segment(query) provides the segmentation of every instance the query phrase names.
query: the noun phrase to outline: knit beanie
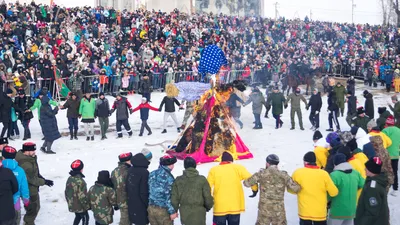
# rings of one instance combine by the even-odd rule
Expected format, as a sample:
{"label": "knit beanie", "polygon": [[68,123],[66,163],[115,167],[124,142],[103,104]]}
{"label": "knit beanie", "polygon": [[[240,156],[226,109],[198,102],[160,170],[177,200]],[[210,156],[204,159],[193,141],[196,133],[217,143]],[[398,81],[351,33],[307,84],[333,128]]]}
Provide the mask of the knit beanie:
{"label": "knit beanie", "polygon": [[303,160],[304,162],[311,163],[316,163],[316,156],[314,152],[310,151],[311,152],[308,152],[304,155]]}
{"label": "knit beanie", "polygon": [[368,170],[369,171],[374,174],[380,174],[381,172],[382,166],[382,162],[380,158],[378,157],[373,157],[373,158],[366,162],[365,165]]}
{"label": "knit beanie", "polygon": [[339,135],[335,132],[331,132],[333,133],[329,133],[326,138],[326,142],[329,144],[331,144],[331,142],[335,140],[339,140],[340,142],[340,138]]}
{"label": "knit beanie", "polygon": [[196,168],[196,161],[191,157],[186,157],[184,160],[184,167],[185,169],[192,168]]}
{"label": "knit beanie", "polygon": [[118,156],[118,157],[120,161],[121,162],[125,162],[129,161],[132,157],[132,153],[130,152],[128,153],[123,153]]}
{"label": "knit beanie", "polygon": [[233,162],[233,158],[231,154],[229,152],[225,151],[226,152],[223,152],[221,159],[222,162]]}
{"label": "knit beanie", "polygon": [[358,107],[357,110],[357,115],[364,114],[365,112],[364,107]]}
{"label": "knit beanie", "polygon": [[390,115],[386,120],[386,125],[387,127],[394,126],[395,125],[395,121],[394,116]]}
{"label": "knit beanie", "polygon": [[319,130],[316,130],[313,135],[313,140],[319,140],[319,139],[323,138],[323,136]]}
{"label": "knit beanie", "polygon": [[380,114],[384,113],[387,109],[386,107],[378,107],[378,113]]}
{"label": "knit beanie", "polygon": [[7,144],[8,144],[8,138],[4,137],[5,138],[0,138],[0,145]]}
{"label": "knit beanie", "polygon": [[176,157],[168,155],[161,157],[160,160],[160,165],[165,166],[167,166],[175,164],[177,161]]}
{"label": "knit beanie", "polygon": [[150,163],[152,159],[152,152],[146,148],[143,148],[141,152]]}
{"label": "knit beanie", "polygon": [[28,151],[36,151],[36,144],[32,142],[27,142],[23,144],[22,149],[23,152]]}
{"label": "knit beanie", "polygon": [[17,152],[15,148],[10,146],[5,146],[2,151],[2,156],[6,159],[15,159],[16,154]]}
{"label": "knit beanie", "polygon": [[356,140],[354,137],[353,139],[349,141],[346,145],[352,152],[356,150],[357,148],[358,150],[358,145]]}
{"label": "knit beanie", "polygon": [[100,92],[99,94],[99,98],[101,96],[105,96],[104,92]]}
{"label": "knit beanie", "polygon": [[370,120],[367,124],[367,128],[370,129],[374,128],[378,126],[375,120]]}
{"label": "knit beanie", "polygon": [[353,126],[350,131],[353,136],[355,136],[357,134],[359,127],[355,126]]}
{"label": "knit beanie", "polygon": [[78,160],[73,161],[71,165],[71,169],[74,171],[81,171],[84,167],[84,165],[82,161],[78,159]]}
{"label": "knit beanie", "polygon": [[340,153],[339,153],[335,155],[334,158],[334,164],[335,166],[340,164],[346,162],[346,156],[344,154]]}

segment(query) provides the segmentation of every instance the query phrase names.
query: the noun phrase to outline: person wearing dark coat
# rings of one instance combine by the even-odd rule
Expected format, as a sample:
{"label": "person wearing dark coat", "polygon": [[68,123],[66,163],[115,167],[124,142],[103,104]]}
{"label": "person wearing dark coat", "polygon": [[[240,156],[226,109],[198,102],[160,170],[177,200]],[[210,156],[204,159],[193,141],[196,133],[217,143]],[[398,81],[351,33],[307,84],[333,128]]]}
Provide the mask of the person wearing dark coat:
{"label": "person wearing dark coat", "polygon": [[149,176],[148,167],[150,163],[144,154],[138,153],[131,158],[132,167],[129,168],[126,183],[127,194],[128,200],[128,210],[130,222],[136,225],[145,225],[149,223],[147,210],[149,203],[149,191],[148,182]]}
{"label": "person wearing dark coat", "polygon": [[0,203],[1,207],[0,214],[0,224],[5,225],[11,225],[15,223],[16,216],[15,212],[14,205],[13,195],[18,192],[18,183],[16,178],[14,174],[11,170],[4,167],[2,163],[3,158],[0,155]]}
{"label": "person wearing dark coat", "polygon": [[80,103],[80,99],[78,99],[76,94],[71,92],[69,98],[63,106],[61,106],[61,109],[67,109],[67,115],[69,127],[70,135],[70,140],[74,140],[72,139],[78,140],[77,135],[79,126],[78,125],[79,111]]}
{"label": "person wearing dark coat", "polygon": [[58,106],[53,109],[49,103],[49,98],[45,95],[41,100],[42,105],[40,110],[41,116],[41,121],[42,131],[44,135],[44,142],[40,150],[45,153],[50,154],[56,154],[51,149],[54,141],[61,137],[60,133],[59,132],[57,122],[56,115],[58,112]]}
{"label": "person wearing dark coat", "polygon": [[18,96],[14,98],[14,107],[17,112],[19,112],[19,120],[21,120],[21,122],[24,128],[24,135],[23,140],[26,140],[31,138],[31,134],[29,126],[30,122],[30,121],[33,117],[33,113],[29,110],[33,105],[33,100],[30,96],[26,96],[24,90],[19,88],[18,92]]}
{"label": "person wearing dark coat", "polygon": [[367,125],[368,123],[371,119],[367,116],[366,115],[364,108],[361,106],[357,108],[357,112],[355,117],[352,118],[352,121],[351,126],[354,126],[362,128],[364,131],[368,133]]}
{"label": "person wearing dark coat", "polygon": [[274,87],[273,93],[271,93],[268,97],[267,102],[267,106],[271,106],[272,108],[272,114],[276,121],[276,125],[275,129],[278,129],[282,127],[283,123],[283,122],[281,119],[281,114],[283,114],[283,106],[286,100],[283,94],[280,92],[279,91],[278,87]]}
{"label": "person wearing dark coat", "polygon": [[389,209],[388,205],[386,188],[388,184],[388,179],[386,175],[382,171],[382,160],[378,157],[374,157],[365,164],[367,177],[365,184],[360,196],[356,212],[356,216],[354,222],[355,225],[389,225]]}
{"label": "person wearing dark coat", "polygon": [[366,90],[363,93],[364,98],[366,99],[365,101],[365,105],[364,107],[365,113],[369,118],[370,119],[374,119],[374,111],[375,113],[374,104],[373,95]]}
{"label": "person wearing dark coat", "polygon": [[355,94],[349,90],[347,93],[347,106],[348,104],[347,110],[348,108],[347,114],[346,121],[351,127],[352,120],[357,114],[357,97],[353,95]]}
{"label": "person wearing dark coat", "polygon": [[339,111],[339,107],[337,104],[336,96],[335,92],[331,91],[328,96],[328,109],[329,117],[328,115],[329,125],[329,129],[325,130],[328,131],[333,131],[333,122],[335,125],[337,130],[340,131],[340,125],[338,119]]}
{"label": "person wearing dark coat", "polygon": [[166,127],[168,118],[171,117],[173,120],[177,128],[178,134],[180,131],[180,127],[177,120],[175,112],[175,103],[179,108],[181,105],[178,100],[174,97],[171,97],[165,96],[160,104],[159,109],[160,113],[165,104],[165,107],[164,112],[163,129],[162,133],[167,133]]}
{"label": "person wearing dark coat", "polygon": [[[12,90],[10,89],[8,89],[6,93],[3,93],[3,95],[1,99],[0,100],[0,121],[2,122],[3,126],[0,137],[3,138],[6,134],[7,136],[6,137],[11,140],[12,140],[10,137],[11,132],[9,130],[11,122],[11,109],[13,106],[13,102],[11,98],[12,94]],[[7,131],[7,135],[6,133]]]}
{"label": "person wearing dark coat", "polygon": [[351,76],[347,81],[347,89],[348,93],[351,92],[353,96],[354,94],[355,96],[355,81],[353,76]]}
{"label": "person wearing dark coat", "polygon": [[129,137],[131,137],[133,133],[130,126],[128,121],[129,115],[129,113],[132,114],[133,110],[132,106],[128,100],[119,93],[116,98],[113,105],[111,110],[110,113],[111,115],[115,110],[116,112],[116,119],[117,121],[116,126],[118,137],[116,138],[121,138],[123,137],[122,132],[122,124],[128,133]]}
{"label": "person wearing dark coat", "polygon": [[312,125],[312,130],[317,130],[319,129],[320,117],[320,113],[322,105],[322,101],[321,94],[317,89],[314,89],[313,92],[312,96],[311,96],[309,101],[307,105],[307,111],[310,107],[311,109],[309,119]]}
{"label": "person wearing dark coat", "polygon": [[149,77],[149,76],[144,75],[140,84],[140,90],[143,98],[144,97],[149,101],[147,102],[151,102],[151,83]]}
{"label": "person wearing dark coat", "polygon": [[376,122],[378,126],[381,131],[385,128],[387,118],[390,116],[391,116],[391,114],[387,109],[386,107],[378,107],[378,111],[379,117]]}
{"label": "person wearing dark coat", "polygon": [[96,101],[95,117],[98,117],[99,119],[100,126],[101,132],[102,137],[101,140],[107,139],[107,137],[106,135],[109,125],[110,108],[109,103],[107,99],[105,96],[104,92],[99,93],[99,97]]}
{"label": "person wearing dark coat", "polygon": [[323,169],[329,173],[332,173],[334,170],[334,158],[337,153],[339,150],[340,149],[344,147],[344,146],[341,142],[339,135],[336,133],[331,133],[327,135],[326,139],[327,143],[331,146],[331,148],[328,152],[326,167]]}

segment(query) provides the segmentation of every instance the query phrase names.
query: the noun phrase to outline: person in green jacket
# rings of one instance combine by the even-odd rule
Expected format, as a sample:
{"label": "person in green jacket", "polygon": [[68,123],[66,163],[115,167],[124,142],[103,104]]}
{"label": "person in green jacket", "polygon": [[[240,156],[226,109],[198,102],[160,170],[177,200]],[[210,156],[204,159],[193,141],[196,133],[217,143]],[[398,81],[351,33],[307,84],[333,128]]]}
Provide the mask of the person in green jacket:
{"label": "person in green jacket", "polygon": [[337,102],[336,102],[340,109],[341,115],[343,118],[345,106],[345,97],[347,93],[346,89],[339,81],[333,89],[333,90],[336,94],[337,100]]}
{"label": "person in green jacket", "polygon": [[338,189],[339,190],[339,194],[331,199],[331,205],[329,213],[328,225],[334,225],[338,224],[343,225],[352,225],[356,214],[357,200],[357,191],[363,188],[365,180],[361,177],[360,173],[355,170],[353,170],[351,165],[346,161],[346,156],[341,153],[337,153],[334,158],[334,171],[330,175],[333,182]]}
{"label": "person in green jacket", "polygon": [[376,122],[377,122],[377,124],[380,130],[383,130],[385,126],[387,118],[392,115],[391,114],[386,108],[387,107],[379,107],[378,110],[379,117]]}
{"label": "person in green jacket", "polygon": [[184,161],[184,168],[183,175],[177,177],[173,184],[171,194],[171,202],[176,212],[180,211],[181,224],[200,225],[206,225],[206,213],[212,208],[214,203],[213,198],[211,194],[211,189],[209,184],[207,180],[204,176],[200,175],[196,168],[196,162],[192,157],[187,157]]}
{"label": "person in green jacket", "polygon": [[283,123],[281,119],[280,120],[280,116],[283,112],[283,106],[286,100],[285,99],[284,95],[280,92],[278,87],[274,87],[273,93],[272,93],[268,96],[267,103],[267,107],[271,106],[272,108],[272,114],[276,121],[276,128],[274,129],[278,129],[282,127]]}
{"label": "person in green jacket", "polygon": [[295,128],[295,114],[296,112],[299,121],[299,125],[301,130],[304,130],[302,118],[301,106],[300,101],[303,101],[307,109],[307,102],[303,95],[299,93],[301,92],[300,88],[295,89],[295,93],[291,93],[288,97],[285,103],[285,107],[286,109],[289,102],[291,103],[291,111],[290,115],[291,121],[291,129],[289,130],[294,130]]}
{"label": "person in green jacket", "polygon": [[69,211],[75,214],[74,224],[79,224],[82,220],[82,224],[85,225],[89,224],[89,216],[88,211],[90,208],[88,196],[87,191],[87,185],[84,179],[85,176],[82,173],[84,165],[81,160],[74,160],[71,165],[71,171],[69,172],[70,176],[67,181],[65,191],[65,196],[68,206]]}
{"label": "person in green jacket", "polygon": [[357,225],[389,225],[389,209],[388,205],[386,188],[388,184],[388,179],[386,175],[381,172],[382,168],[382,160],[378,157],[374,157],[365,164],[367,177],[365,184],[358,202],[354,224]]}
{"label": "person in green jacket", "polygon": [[94,128],[95,116],[96,104],[96,100],[91,97],[91,93],[87,92],[83,98],[82,98],[79,109],[79,118],[82,118],[81,122],[84,123],[84,127],[87,138],[86,141],[92,140],[93,142],[94,138]]}
{"label": "person in green jacket", "polygon": [[399,103],[398,99],[396,95],[394,95],[391,97],[392,103],[395,105],[393,106],[389,103],[388,105],[389,107],[392,111],[394,115],[396,122],[396,126],[400,128],[400,101]]}
{"label": "person in green jacket", "polygon": [[30,142],[26,142],[28,143],[24,143],[21,150],[17,152],[15,160],[16,160],[21,168],[25,171],[28,183],[29,190],[30,196],[30,201],[29,206],[25,207],[26,213],[23,219],[25,225],[35,225],[35,220],[38,214],[40,207],[39,187],[46,185],[50,187],[54,185],[54,181],[45,179],[40,175],[39,170],[36,153],[36,144]]}
{"label": "person in green jacket", "polygon": [[386,121],[386,123],[385,128],[381,131],[385,134],[392,140],[392,145],[389,147],[387,149],[389,153],[391,160],[392,169],[394,174],[394,182],[392,186],[393,188],[392,192],[390,194],[393,196],[397,196],[398,192],[398,171],[400,140],[400,128],[396,127],[395,124],[394,118],[393,116],[389,116]]}
{"label": "person in green jacket", "polygon": [[358,127],[362,128],[366,133],[370,133],[369,132],[367,128],[367,125],[370,120],[370,119],[365,113],[364,107],[360,106],[362,107],[357,108],[357,116],[352,119],[351,123],[351,127],[355,126]]}

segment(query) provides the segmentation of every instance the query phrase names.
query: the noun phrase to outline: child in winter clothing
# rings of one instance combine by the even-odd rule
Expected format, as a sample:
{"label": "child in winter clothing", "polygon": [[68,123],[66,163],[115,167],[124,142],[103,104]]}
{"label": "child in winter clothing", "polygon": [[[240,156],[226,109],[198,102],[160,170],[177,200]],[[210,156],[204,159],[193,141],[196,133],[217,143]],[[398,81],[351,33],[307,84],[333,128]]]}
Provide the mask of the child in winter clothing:
{"label": "child in winter clothing", "polygon": [[123,78],[121,79],[122,83],[122,87],[121,85],[123,91],[126,91],[124,92],[128,91],[130,77],[128,73],[127,74],[127,70],[124,74]]}
{"label": "child in winter clothing", "polygon": [[90,207],[93,212],[96,223],[96,225],[107,225],[113,223],[113,218],[114,210],[119,210],[117,203],[115,190],[113,188],[112,182],[110,178],[110,173],[107,171],[99,171],[97,180],[95,183],[90,189],[88,194],[90,203]]}
{"label": "child in winter clothing", "polygon": [[94,129],[95,115],[96,101],[91,96],[91,92],[90,94],[89,92],[85,94],[84,98],[82,98],[79,109],[79,118],[82,118],[81,122],[84,123],[85,131],[87,137],[87,141],[91,140],[94,141]]}
{"label": "child in winter clothing", "polygon": [[25,207],[28,207],[29,203],[30,196],[29,191],[27,178],[24,169],[21,168],[15,160],[16,155],[17,153],[16,149],[10,146],[5,146],[2,151],[2,155],[4,159],[2,163],[4,167],[10,169],[14,174],[17,180],[18,184],[18,192],[13,195],[14,202],[14,206],[16,213],[17,217],[16,218],[15,224],[20,224],[21,216],[21,198]]}
{"label": "child in winter clothing", "polygon": [[31,138],[30,128],[29,127],[30,121],[33,117],[33,113],[29,111],[29,108],[33,106],[33,101],[31,97],[25,95],[25,93],[23,89],[19,89],[18,91],[18,95],[19,96],[15,97],[14,103],[14,107],[17,112],[19,112],[19,120],[21,120],[21,122],[24,128],[24,135],[23,140],[26,140]]}
{"label": "child in winter clothing", "polygon": [[69,211],[75,214],[74,224],[79,224],[81,220],[83,225],[89,225],[89,216],[88,211],[90,208],[87,190],[87,185],[83,178],[85,177],[82,173],[84,165],[81,160],[76,160],[72,162],[71,167],[72,170],[68,173],[71,175],[66,182],[65,197],[67,201],[68,205]]}
{"label": "child in winter clothing", "polygon": [[318,131],[315,131],[313,136],[314,146],[314,152],[316,156],[316,163],[319,168],[324,169],[326,166],[328,155],[329,144],[326,141],[323,137],[320,131],[316,130]]}
{"label": "child in winter clothing", "polygon": [[77,137],[77,135],[79,126],[78,125],[79,110],[80,106],[80,101],[75,93],[71,93],[70,96],[70,97],[66,102],[61,108],[62,109],[67,109],[67,116],[69,125],[70,135],[70,140],[76,139],[75,140],[79,139]]}
{"label": "child in winter clothing", "polygon": [[133,112],[140,110],[140,117],[142,121],[141,127],[140,131],[139,136],[143,136],[143,132],[145,127],[148,132],[148,136],[152,134],[152,132],[150,128],[147,123],[147,122],[149,115],[149,110],[158,111],[160,110],[156,108],[151,106],[147,101],[147,100],[144,96],[140,105],[134,109],[133,108]]}
{"label": "child in winter clothing", "polygon": [[[116,99],[114,102],[111,110],[110,113],[111,115],[115,110],[116,112],[116,119],[117,121],[116,126],[118,137],[116,138],[121,138],[123,137],[122,132],[122,125],[123,125],[129,136],[130,137],[131,137],[133,133],[128,121],[129,115],[133,113],[131,104],[130,103],[127,98],[121,96],[120,92],[119,95],[118,93]],[[129,113],[128,114],[128,109],[129,111]]]}

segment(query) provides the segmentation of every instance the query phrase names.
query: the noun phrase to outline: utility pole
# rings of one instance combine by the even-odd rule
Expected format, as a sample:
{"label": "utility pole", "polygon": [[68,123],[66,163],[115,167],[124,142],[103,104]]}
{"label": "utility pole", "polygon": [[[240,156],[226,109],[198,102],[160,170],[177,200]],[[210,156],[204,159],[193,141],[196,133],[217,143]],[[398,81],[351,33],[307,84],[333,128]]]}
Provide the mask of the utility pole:
{"label": "utility pole", "polygon": [[354,0],[352,0],[352,23],[354,23],[354,10],[356,6],[356,4],[354,4]]}
{"label": "utility pole", "polygon": [[276,2],[274,3],[275,7],[275,20],[277,20],[278,12],[278,4],[280,3]]}

